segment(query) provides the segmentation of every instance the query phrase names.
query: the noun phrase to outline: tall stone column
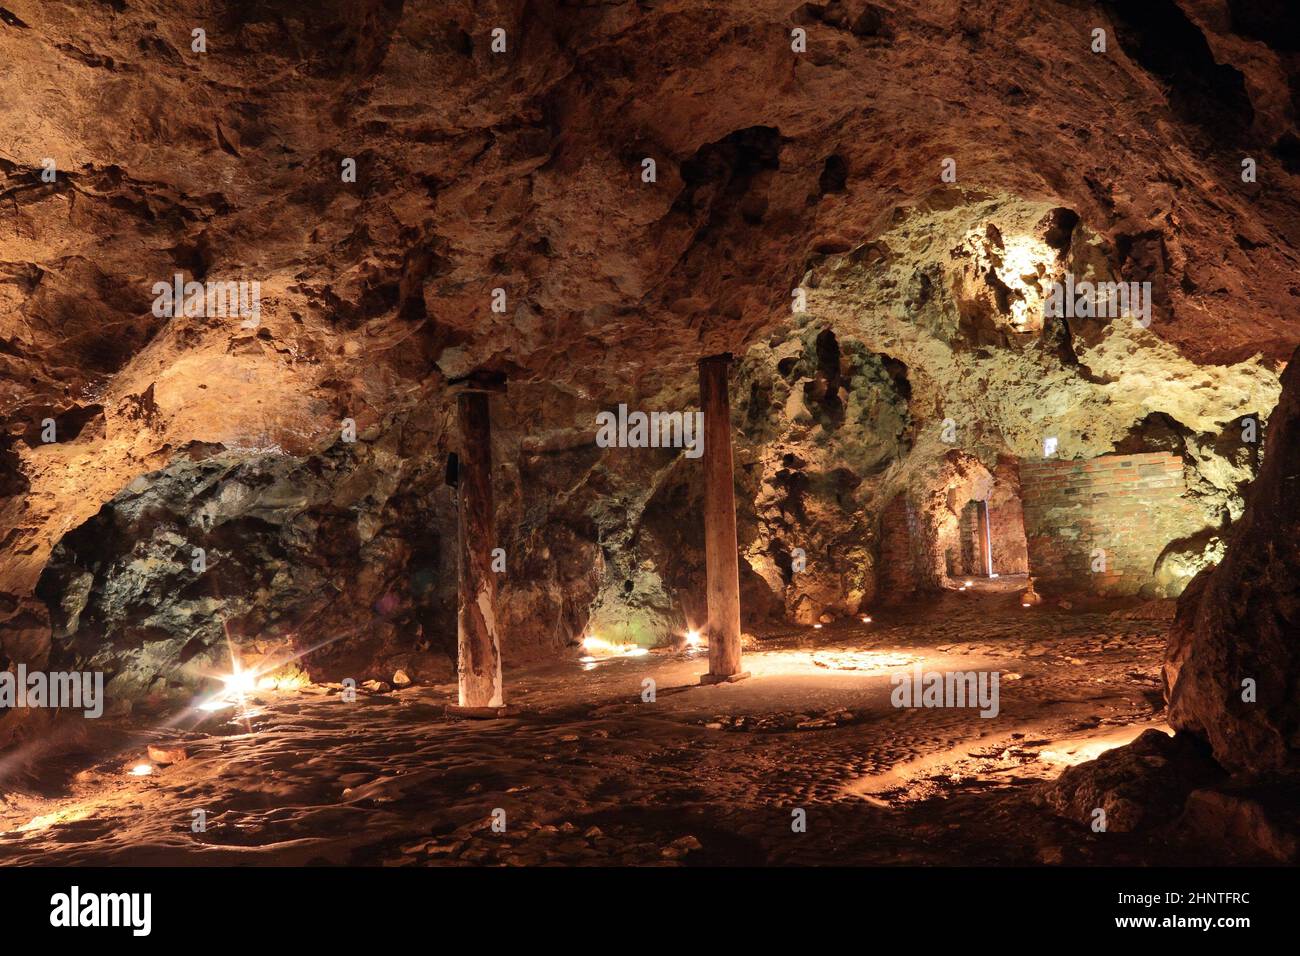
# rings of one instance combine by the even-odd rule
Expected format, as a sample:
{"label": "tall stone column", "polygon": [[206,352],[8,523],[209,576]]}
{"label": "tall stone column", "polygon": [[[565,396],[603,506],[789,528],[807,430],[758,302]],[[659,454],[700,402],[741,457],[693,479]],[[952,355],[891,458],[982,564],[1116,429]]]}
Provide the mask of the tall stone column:
{"label": "tall stone column", "polygon": [[706,560],[709,657],[709,672],[701,677],[701,683],[708,684],[738,680],[749,675],[741,671],[741,641],[738,556],[728,384],[729,353],[704,358],[699,361],[700,401],[704,417],[704,528]]}
{"label": "tall stone column", "polygon": [[490,565],[496,543],[491,475],[492,470],[489,396],[492,391],[504,391],[504,381],[478,375],[453,385],[456,393],[461,443],[457,481],[458,515],[458,706],[451,710],[469,716],[490,716],[504,705],[501,656],[496,612],[497,576]]}
{"label": "tall stone column", "polygon": [[980,502],[980,508],[982,522],[980,526],[980,538],[982,546],[981,560],[984,565],[986,576],[991,579],[995,577],[993,566],[990,507],[990,499],[986,499]]}

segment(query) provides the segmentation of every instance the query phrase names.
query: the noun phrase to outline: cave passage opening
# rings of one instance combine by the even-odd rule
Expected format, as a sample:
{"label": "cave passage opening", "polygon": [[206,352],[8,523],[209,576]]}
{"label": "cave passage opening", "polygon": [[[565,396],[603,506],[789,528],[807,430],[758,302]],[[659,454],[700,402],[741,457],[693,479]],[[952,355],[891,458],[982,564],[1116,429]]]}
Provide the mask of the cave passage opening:
{"label": "cave passage opening", "polygon": [[1029,572],[1028,549],[1024,526],[1023,507],[1017,487],[1012,480],[995,472],[992,486],[987,496],[968,499],[958,512],[958,527],[956,539],[947,546],[945,561],[948,576],[953,579],[981,578],[991,581],[1007,578],[1023,579]]}

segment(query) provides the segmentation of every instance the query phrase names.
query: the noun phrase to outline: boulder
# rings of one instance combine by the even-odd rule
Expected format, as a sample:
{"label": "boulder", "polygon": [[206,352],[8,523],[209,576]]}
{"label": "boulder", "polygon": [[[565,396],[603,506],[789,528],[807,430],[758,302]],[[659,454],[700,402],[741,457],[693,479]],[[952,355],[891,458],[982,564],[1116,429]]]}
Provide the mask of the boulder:
{"label": "boulder", "polygon": [[1171,736],[1151,728],[1128,745],[1105,752],[1095,760],[1069,768],[1055,781],[1042,788],[1039,799],[1059,815],[1091,827],[1097,819],[1096,810],[1104,811],[1106,832],[1128,832],[1160,825],[1177,817],[1189,795],[1195,789],[1223,779],[1224,773],[1211,758],[1203,742],[1189,735]]}

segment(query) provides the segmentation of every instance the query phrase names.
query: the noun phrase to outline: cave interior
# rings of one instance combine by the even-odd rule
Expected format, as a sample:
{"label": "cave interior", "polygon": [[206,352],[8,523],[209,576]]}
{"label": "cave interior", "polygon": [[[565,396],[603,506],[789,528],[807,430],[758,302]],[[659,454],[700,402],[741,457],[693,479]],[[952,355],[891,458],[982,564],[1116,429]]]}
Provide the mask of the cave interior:
{"label": "cave interior", "polygon": [[1300,21],[1286,0],[700,2],[141,0],[0,0],[0,663],[0,863],[475,865],[1294,864],[1300,832],[1300,370]]}

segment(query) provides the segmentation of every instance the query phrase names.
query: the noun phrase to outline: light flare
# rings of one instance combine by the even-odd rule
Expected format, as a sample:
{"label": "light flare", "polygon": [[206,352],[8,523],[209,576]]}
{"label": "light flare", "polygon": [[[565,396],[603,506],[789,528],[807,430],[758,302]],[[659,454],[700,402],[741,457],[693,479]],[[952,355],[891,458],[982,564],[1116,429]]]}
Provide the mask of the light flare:
{"label": "light flare", "polygon": [[614,644],[595,635],[586,635],[582,641],[582,647],[586,653],[578,660],[584,665],[584,669],[590,669],[605,659],[624,657],[640,657],[649,654],[648,649],[635,644]]}

